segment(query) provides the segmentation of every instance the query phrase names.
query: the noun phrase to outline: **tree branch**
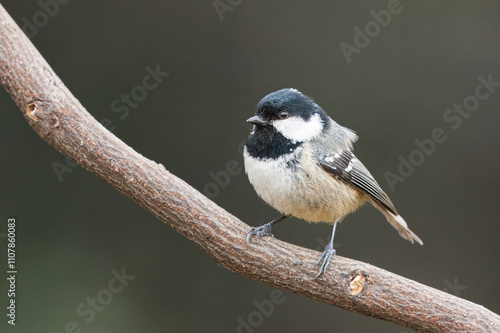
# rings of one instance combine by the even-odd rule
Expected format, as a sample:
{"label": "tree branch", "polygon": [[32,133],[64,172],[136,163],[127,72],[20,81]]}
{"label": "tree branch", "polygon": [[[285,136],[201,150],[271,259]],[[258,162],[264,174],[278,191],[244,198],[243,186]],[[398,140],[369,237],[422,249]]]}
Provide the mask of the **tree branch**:
{"label": "tree branch", "polygon": [[56,149],[140,205],[162,221],[195,243],[220,264],[236,273],[281,289],[301,295],[357,313],[388,321],[421,332],[500,332],[500,317],[483,307],[368,264],[339,256],[335,257],[334,262],[327,274],[318,280],[313,279],[316,273],[314,266],[318,253],[271,238],[247,245],[245,238],[249,226],[219,207],[186,183],[169,172],[161,165],[140,155],[111,133],[92,117],[66,87],[0,4],[0,71],[2,84],[18,106],[29,124],[41,137]]}

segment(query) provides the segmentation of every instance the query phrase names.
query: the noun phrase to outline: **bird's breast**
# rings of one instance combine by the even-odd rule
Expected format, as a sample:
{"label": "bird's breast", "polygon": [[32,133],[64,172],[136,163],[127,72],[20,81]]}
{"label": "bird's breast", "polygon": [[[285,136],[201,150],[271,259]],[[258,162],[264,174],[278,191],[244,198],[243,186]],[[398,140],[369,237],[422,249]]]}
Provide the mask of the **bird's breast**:
{"label": "bird's breast", "polygon": [[291,215],[313,222],[327,222],[332,223],[341,219],[345,215],[357,209],[365,199],[362,193],[338,181],[324,171],[315,160],[311,149],[307,146],[303,146],[290,153],[274,159],[262,159],[251,157],[245,149],[244,153],[245,169],[250,181],[258,195],[269,204],[284,214]]}

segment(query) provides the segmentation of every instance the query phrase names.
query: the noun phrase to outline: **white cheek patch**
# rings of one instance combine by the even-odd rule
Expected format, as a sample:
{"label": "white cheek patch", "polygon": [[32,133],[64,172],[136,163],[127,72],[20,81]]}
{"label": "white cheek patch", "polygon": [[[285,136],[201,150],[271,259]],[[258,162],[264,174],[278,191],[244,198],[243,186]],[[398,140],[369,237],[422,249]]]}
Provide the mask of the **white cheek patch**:
{"label": "white cheek patch", "polygon": [[316,136],[320,134],[323,128],[323,123],[319,114],[315,114],[310,117],[308,121],[304,121],[301,117],[291,117],[286,119],[273,121],[273,125],[277,131],[281,133],[285,137],[290,140],[296,142],[301,142],[309,140]]}

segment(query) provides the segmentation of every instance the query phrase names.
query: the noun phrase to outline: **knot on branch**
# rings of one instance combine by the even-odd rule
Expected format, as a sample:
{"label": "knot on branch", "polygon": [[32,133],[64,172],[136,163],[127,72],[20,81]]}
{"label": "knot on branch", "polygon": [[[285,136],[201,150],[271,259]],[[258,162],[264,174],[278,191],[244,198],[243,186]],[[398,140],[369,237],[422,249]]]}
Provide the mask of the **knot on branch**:
{"label": "knot on branch", "polygon": [[32,102],[28,104],[26,108],[25,114],[34,121],[39,121],[39,119],[36,115],[39,110],[35,103],[36,102]]}
{"label": "knot on branch", "polygon": [[60,107],[56,104],[52,102],[43,100],[35,100],[28,103],[25,109],[24,115],[30,124],[35,130],[39,131],[44,134],[44,137],[51,135],[52,131],[60,126],[60,123],[59,119],[60,115],[58,112]]}
{"label": "knot on branch", "polygon": [[361,272],[356,272],[358,273],[354,273],[354,275],[350,282],[349,287],[350,288],[349,293],[351,295],[356,295],[360,293],[364,288],[367,280],[367,276],[365,273]]}

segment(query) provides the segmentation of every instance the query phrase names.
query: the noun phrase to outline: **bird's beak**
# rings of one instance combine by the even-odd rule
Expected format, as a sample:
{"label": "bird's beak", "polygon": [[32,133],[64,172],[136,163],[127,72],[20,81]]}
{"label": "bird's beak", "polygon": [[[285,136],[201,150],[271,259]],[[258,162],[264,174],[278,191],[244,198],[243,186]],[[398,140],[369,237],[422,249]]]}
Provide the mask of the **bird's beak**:
{"label": "bird's beak", "polygon": [[255,125],[270,125],[268,124],[270,123],[259,116],[257,115],[252,117],[248,119],[247,118],[247,122]]}

